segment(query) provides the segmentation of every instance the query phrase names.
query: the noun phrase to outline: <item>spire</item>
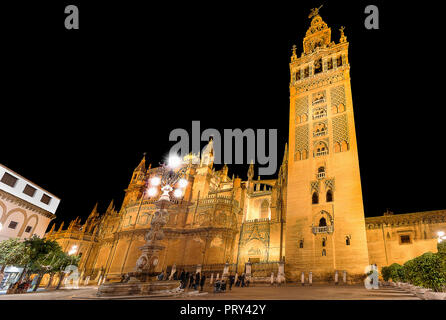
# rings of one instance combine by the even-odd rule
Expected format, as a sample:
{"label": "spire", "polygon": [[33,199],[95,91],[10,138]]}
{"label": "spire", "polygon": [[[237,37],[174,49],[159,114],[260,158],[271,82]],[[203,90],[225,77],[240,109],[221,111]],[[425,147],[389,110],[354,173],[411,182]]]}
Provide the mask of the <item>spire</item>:
{"label": "spire", "polygon": [[63,221],[60,226],[58,230],[58,231],[62,231],[62,229],[64,225],[64,221]]}
{"label": "spire", "polygon": [[283,162],[281,163],[287,163],[288,155],[288,149],[287,142],[285,145],[285,149],[284,153]]}
{"label": "spire", "polygon": [[55,228],[56,223],[53,223],[53,224],[49,232],[51,234],[52,234]]}
{"label": "spire", "polygon": [[106,211],[106,212],[110,212],[114,210],[114,200],[112,199]]}
{"label": "spire", "polygon": [[90,217],[88,218],[93,217],[98,215],[97,209],[98,203],[97,201],[92,211],[89,216]]}
{"label": "spire", "polygon": [[254,175],[254,167],[253,160],[251,160],[251,161],[248,172],[248,180],[252,180]]}
{"label": "spire", "polygon": [[143,157],[140,163],[135,169],[135,171],[146,171],[145,162],[146,161],[145,158],[146,153],[144,151]]}

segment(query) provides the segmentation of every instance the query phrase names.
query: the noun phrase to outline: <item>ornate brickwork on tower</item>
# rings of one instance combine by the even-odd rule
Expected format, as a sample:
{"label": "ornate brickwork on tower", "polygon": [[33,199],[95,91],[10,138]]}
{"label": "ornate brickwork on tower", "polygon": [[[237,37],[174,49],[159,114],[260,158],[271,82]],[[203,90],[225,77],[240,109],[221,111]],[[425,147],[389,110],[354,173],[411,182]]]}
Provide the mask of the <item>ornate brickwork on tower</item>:
{"label": "ornate brickwork on tower", "polygon": [[331,30],[319,14],[318,9],[314,9],[310,15],[311,24],[303,41],[303,52],[299,58],[296,53],[297,47],[293,48],[290,66],[290,113],[287,212],[286,251],[286,271],[289,279],[300,279],[301,273],[312,271],[315,279],[328,280],[337,271],[346,271],[352,276],[362,274],[369,261],[368,257],[363,206],[350,84],[348,53],[348,44],[342,27],[340,41],[336,44],[331,38]]}

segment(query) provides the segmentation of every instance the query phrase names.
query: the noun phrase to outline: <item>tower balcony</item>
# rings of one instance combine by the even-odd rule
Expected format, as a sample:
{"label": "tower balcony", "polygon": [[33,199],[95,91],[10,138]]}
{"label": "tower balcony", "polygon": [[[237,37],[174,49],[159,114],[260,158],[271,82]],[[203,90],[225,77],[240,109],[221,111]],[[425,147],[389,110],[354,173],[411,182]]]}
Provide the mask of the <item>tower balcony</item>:
{"label": "tower balcony", "polygon": [[333,225],[327,225],[329,226],[313,227],[312,228],[312,232],[313,234],[328,233],[333,233],[334,229]]}

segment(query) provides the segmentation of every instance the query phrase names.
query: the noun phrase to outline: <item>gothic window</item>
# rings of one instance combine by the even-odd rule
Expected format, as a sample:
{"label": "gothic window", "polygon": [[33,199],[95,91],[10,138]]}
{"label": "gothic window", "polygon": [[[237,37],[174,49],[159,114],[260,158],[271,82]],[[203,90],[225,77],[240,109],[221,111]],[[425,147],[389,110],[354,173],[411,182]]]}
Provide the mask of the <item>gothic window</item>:
{"label": "gothic window", "polygon": [[326,240],[324,237],[322,240],[322,246],[325,247],[326,245]]}
{"label": "gothic window", "polygon": [[306,150],[303,150],[302,153],[302,160],[307,159],[308,158],[308,154]]}
{"label": "gothic window", "polygon": [[346,141],[342,141],[340,145],[341,149],[340,147],[341,151],[340,149],[341,152],[349,150],[348,149],[348,143]]}
{"label": "gothic window", "polygon": [[261,219],[268,218],[269,216],[268,212],[269,210],[269,204],[267,200],[264,200],[261,205],[260,217]]}
{"label": "gothic window", "polygon": [[318,170],[317,177],[320,179],[325,177],[325,168],[323,167],[319,167]]}
{"label": "gothic window", "polygon": [[303,248],[304,244],[302,239],[301,241],[300,239],[299,248]]}
{"label": "gothic window", "polygon": [[319,59],[314,62],[314,73],[317,74],[321,72],[322,72],[322,58]]}
{"label": "gothic window", "polygon": [[340,103],[338,107],[337,110],[338,108],[337,112],[341,112],[345,111],[345,107],[344,104],[341,103],[341,105]]}
{"label": "gothic window", "polygon": [[297,81],[301,79],[301,75],[300,70],[297,70],[295,74],[295,80]]}
{"label": "gothic window", "polygon": [[304,70],[304,78],[309,77],[309,67],[306,67]]}
{"label": "gothic window", "polygon": [[323,227],[327,226],[326,220],[323,216],[319,221],[319,227]]}
{"label": "gothic window", "polygon": [[329,189],[326,194],[326,202],[332,202],[333,200],[333,194],[332,190]]}
{"label": "gothic window", "polygon": [[389,232],[387,232],[387,239],[390,239],[391,237]]}
{"label": "gothic window", "polygon": [[427,235],[425,230],[424,233],[424,239],[427,239]]}
{"label": "gothic window", "polygon": [[350,237],[348,236],[346,236],[346,245],[349,246],[350,244]]}
{"label": "gothic window", "polygon": [[338,67],[342,66],[343,61],[342,60],[342,56],[338,56],[337,59],[337,65]]}
{"label": "gothic window", "polygon": [[312,204],[318,204],[319,200],[318,193],[316,192],[314,192],[312,196]]}
{"label": "gothic window", "polygon": [[327,61],[327,70],[329,70],[333,69],[333,62],[332,58],[329,58]]}
{"label": "gothic window", "polygon": [[324,248],[322,251],[322,256],[326,256],[326,251]]}

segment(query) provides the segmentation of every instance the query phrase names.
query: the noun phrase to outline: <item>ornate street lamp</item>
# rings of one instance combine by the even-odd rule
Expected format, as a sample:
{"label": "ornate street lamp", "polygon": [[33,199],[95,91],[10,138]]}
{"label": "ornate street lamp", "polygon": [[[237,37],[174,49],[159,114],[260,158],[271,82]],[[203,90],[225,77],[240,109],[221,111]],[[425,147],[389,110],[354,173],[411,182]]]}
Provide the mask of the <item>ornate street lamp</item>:
{"label": "ornate street lamp", "polygon": [[440,243],[444,240],[446,240],[445,232],[444,231],[440,231],[438,232],[437,233],[438,239],[438,243]]}
{"label": "ornate street lamp", "polygon": [[184,195],[184,190],[188,183],[184,177],[189,165],[182,165],[182,160],[177,156],[171,156],[167,165],[163,163],[159,168],[157,174],[149,179],[149,186],[146,194],[151,198],[156,199],[161,192],[161,194],[158,199],[154,203],[157,208],[151,221],[151,227],[144,237],[146,241],[145,245],[139,248],[142,252],[136,263],[136,272],[135,276],[141,280],[146,281],[148,277],[155,276],[155,269],[159,261],[159,254],[165,247],[158,242],[164,239],[163,227],[167,224],[167,219],[169,214],[167,210],[172,203],[171,197],[180,198]]}

